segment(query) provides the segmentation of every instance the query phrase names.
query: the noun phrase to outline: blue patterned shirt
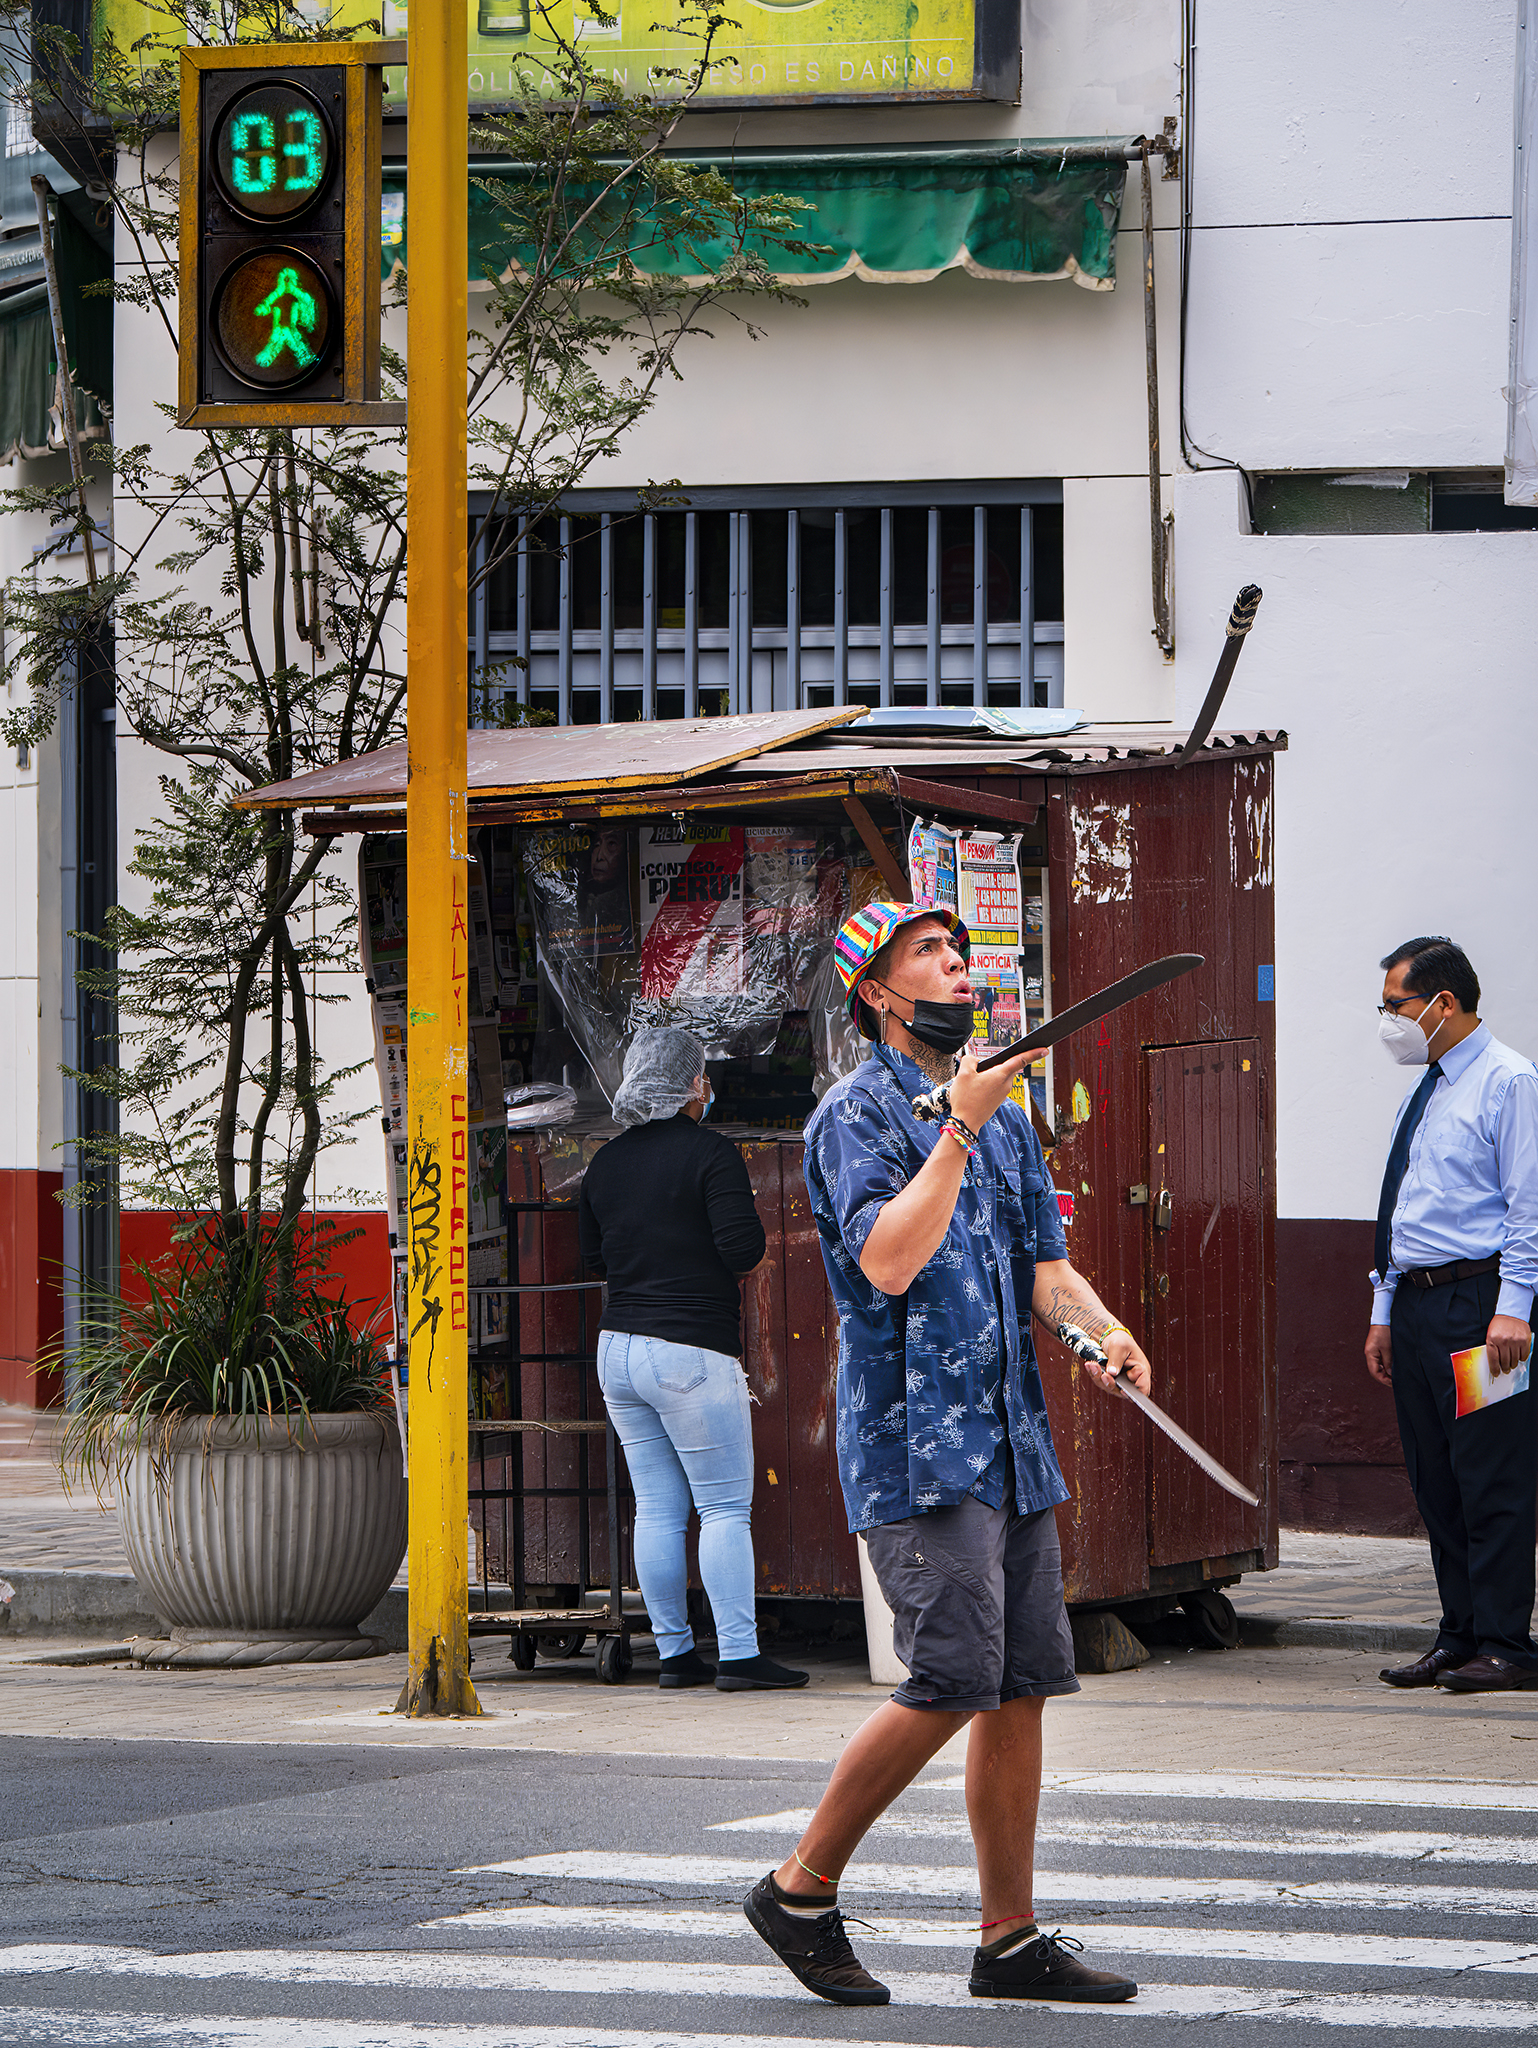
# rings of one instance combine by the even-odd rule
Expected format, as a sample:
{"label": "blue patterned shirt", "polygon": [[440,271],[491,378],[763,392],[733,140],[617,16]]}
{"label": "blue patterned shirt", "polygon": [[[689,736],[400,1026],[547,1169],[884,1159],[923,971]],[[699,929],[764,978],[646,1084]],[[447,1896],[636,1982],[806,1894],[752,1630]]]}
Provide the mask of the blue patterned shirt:
{"label": "blue patterned shirt", "polygon": [[943,1136],[940,1126],[914,1117],[910,1099],[932,1085],[914,1061],[888,1047],[878,1047],[871,1058],[829,1090],[806,1126],[805,1176],[840,1328],[836,1446],[850,1526],[856,1532],[975,1495],[991,1507],[1003,1505],[1010,1460],[1002,1454],[1007,1423],[1018,1512],[1035,1513],[1069,1498],[1055,1456],[1029,1325],[1036,1262],[1068,1258],[1057,1200],[1028,1114],[1008,1101],[984,1125],[977,1153],[968,1161],[947,1236],[902,1297],[884,1295],[863,1274],[858,1257],[885,1203],[906,1187]]}

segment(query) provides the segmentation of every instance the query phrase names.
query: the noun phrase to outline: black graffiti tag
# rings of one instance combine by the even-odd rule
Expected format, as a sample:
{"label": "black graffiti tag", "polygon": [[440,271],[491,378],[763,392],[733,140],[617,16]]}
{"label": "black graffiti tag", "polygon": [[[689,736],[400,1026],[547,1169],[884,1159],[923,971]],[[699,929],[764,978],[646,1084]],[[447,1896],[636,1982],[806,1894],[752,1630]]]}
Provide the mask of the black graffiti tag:
{"label": "black graffiti tag", "polygon": [[421,1285],[422,1311],[409,1333],[412,1340],[427,1325],[429,1332],[426,1384],[431,1392],[432,1366],[438,1324],[444,1310],[440,1292],[443,1266],[438,1255],[441,1232],[441,1169],[433,1145],[412,1148],[410,1167],[409,1211],[411,1227],[412,1282]]}

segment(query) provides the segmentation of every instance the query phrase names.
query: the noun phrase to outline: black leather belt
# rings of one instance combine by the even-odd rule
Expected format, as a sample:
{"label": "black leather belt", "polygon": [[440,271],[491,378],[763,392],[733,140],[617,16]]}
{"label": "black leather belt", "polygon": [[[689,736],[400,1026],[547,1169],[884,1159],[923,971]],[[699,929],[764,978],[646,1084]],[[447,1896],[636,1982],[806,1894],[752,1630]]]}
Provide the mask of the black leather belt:
{"label": "black leather belt", "polygon": [[1437,1267],[1407,1270],[1400,1275],[1401,1279],[1419,1288],[1428,1290],[1468,1278],[1499,1270],[1500,1258],[1497,1254],[1482,1259],[1456,1261]]}

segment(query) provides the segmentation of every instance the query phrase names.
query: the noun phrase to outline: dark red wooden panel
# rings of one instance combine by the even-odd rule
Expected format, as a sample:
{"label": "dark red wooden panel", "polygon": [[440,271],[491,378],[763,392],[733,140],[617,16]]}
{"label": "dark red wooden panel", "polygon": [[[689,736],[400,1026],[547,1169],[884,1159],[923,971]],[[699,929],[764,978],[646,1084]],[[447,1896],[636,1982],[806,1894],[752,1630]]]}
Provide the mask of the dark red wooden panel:
{"label": "dark red wooden panel", "polygon": [[809,1596],[831,1596],[836,1577],[834,1508],[828,1485],[830,1449],[836,1434],[834,1375],[829,1370],[828,1322],[832,1321],[820,1244],[801,1170],[801,1147],[784,1147],[783,1189],[786,1344],[792,1590]]}
{"label": "dark red wooden panel", "polygon": [[[1258,1039],[1201,1043],[1149,1053],[1150,1331],[1156,1395],[1172,1416],[1241,1480],[1265,1494],[1270,1389],[1262,1288],[1263,1206],[1261,1180],[1262,1066]],[[1152,1562],[1159,1567],[1261,1547],[1266,1516],[1222,1491],[1166,1439],[1156,1436],[1152,1445]],[[1156,1205],[1162,1189],[1171,1199],[1171,1226],[1156,1228]]]}
{"label": "dark red wooden panel", "polygon": [[791,1586],[791,1471],[787,1393],[783,1205],[780,1144],[743,1142],[740,1147],[766,1237],[766,1255],[762,1264],[742,1283],[744,1367],[753,1402],[754,1482],[752,1524],[757,1589],[764,1594],[785,1594]]}

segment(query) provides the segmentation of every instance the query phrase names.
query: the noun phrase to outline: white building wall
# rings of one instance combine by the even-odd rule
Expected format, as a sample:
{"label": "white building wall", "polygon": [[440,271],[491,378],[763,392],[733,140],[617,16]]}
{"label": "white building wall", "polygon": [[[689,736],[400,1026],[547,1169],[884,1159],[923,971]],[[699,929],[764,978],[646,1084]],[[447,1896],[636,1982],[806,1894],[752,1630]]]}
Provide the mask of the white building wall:
{"label": "white building wall", "polygon": [[[1496,1033],[1537,1054],[1538,963],[1514,935],[1526,926],[1526,882],[1510,843],[1525,806],[1533,743],[1538,534],[1269,537],[1247,534],[1232,472],[1176,478],[1177,722],[1195,715],[1235,590],[1254,581],[1267,593],[1224,713],[1224,722],[1285,725],[1291,749],[1278,759],[1276,812],[1279,1207],[1281,1217],[1374,1217],[1390,1116],[1406,1084],[1374,1042],[1381,956],[1408,936],[1442,930],[1465,945],[1486,987],[1485,1013]],[[1185,401],[1192,440],[1251,469],[1499,468],[1504,456],[1515,25],[1511,0],[1368,0],[1347,9],[1319,0],[1203,0],[1195,65],[1194,196]]]}

